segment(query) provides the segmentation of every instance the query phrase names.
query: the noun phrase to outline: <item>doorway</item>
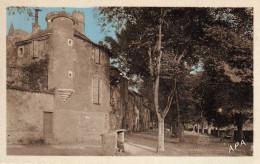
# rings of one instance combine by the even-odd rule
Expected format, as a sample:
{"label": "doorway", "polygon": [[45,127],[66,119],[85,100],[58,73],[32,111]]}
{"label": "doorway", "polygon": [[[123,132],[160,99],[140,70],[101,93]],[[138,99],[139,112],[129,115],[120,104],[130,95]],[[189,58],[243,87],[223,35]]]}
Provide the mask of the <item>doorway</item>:
{"label": "doorway", "polygon": [[43,127],[43,134],[44,138],[48,138],[52,137],[52,133],[53,121],[53,112],[44,112],[44,116]]}

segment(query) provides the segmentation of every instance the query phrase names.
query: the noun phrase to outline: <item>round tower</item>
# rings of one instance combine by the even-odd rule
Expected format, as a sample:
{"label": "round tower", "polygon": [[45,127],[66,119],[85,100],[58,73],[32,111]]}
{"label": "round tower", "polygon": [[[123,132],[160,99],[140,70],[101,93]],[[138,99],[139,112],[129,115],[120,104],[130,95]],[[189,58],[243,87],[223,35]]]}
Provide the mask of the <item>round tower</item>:
{"label": "round tower", "polygon": [[52,28],[52,34],[51,38],[52,42],[52,51],[53,57],[51,61],[51,66],[49,72],[49,88],[56,88],[59,93],[61,100],[65,102],[70,96],[73,92],[73,83],[75,74],[75,70],[74,61],[76,60],[76,56],[74,48],[73,39],[74,31],[73,27],[76,21],[71,17],[70,17],[68,13],[63,10],[62,12],[58,13],[54,13],[48,14],[47,19],[49,28]]}
{"label": "round tower", "polygon": [[53,27],[52,18],[56,17],[59,13],[60,12],[52,12],[48,14],[47,15],[45,19],[47,23],[47,28],[50,29]]}
{"label": "round tower", "polygon": [[82,13],[78,11],[74,11],[72,14],[72,16],[76,21],[75,25],[75,29],[79,31],[80,33],[85,34],[85,17],[84,13]]}

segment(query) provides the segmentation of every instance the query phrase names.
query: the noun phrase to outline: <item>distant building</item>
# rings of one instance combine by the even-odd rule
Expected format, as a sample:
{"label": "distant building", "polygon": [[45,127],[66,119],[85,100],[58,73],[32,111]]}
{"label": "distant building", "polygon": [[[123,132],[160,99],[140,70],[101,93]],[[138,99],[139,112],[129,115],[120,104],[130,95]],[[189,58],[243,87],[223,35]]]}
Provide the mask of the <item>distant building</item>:
{"label": "distant building", "polygon": [[[111,85],[111,97],[110,95],[111,101],[112,111],[113,123],[111,122],[112,126],[110,127],[117,128],[122,128],[132,132],[133,131],[137,132],[140,131],[144,131],[149,129],[150,115],[150,111],[145,103],[145,98],[141,95],[132,90],[128,90],[128,80],[122,76],[122,74],[117,68],[113,67],[112,66],[110,71]],[[117,123],[116,125],[114,124]]]}
{"label": "distant building", "polygon": [[[27,33],[21,30],[14,30],[12,24],[6,39],[7,41],[7,140],[9,144],[24,144],[36,141],[42,139],[49,143],[86,143],[94,145],[101,145],[101,134],[120,128],[126,128],[131,125],[131,131],[135,124],[135,130],[140,130],[140,118],[145,116],[139,111],[143,108],[141,103],[133,100],[129,100],[128,93],[128,80],[122,76],[115,68],[110,68],[109,58],[111,54],[105,47],[94,43],[84,35],[85,23],[85,18],[84,14],[76,11],[70,15],[65,11],[49,13],[46,17],[48,28],[41,31],[38,22],[37,10],[32,34]],[[127,107],[130,102],[138,104],[136,109]],[[116,71],[119,75],[112,75]],[[131,118],[127,116],[131,112]],[[138,117],[135,111],[139,112]],[[134,122],[134,112],[136,117]],[[150,121],[147,117],[145,121]]]}

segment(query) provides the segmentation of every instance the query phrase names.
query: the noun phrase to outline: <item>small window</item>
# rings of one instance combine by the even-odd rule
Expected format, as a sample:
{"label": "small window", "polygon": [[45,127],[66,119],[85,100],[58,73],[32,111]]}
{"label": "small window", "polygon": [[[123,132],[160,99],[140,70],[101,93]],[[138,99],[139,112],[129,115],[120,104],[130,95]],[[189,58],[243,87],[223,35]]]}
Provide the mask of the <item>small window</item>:
{"label": "small window", "polygon": [[69,46],[73,46],[73,40],[72,39],[68,39],[68,44]]}
{"label": "small window", "polygon": [[100,84],[101,86],[100,82],[101,84],[100,79],[99,77],[94,77],[93,80],[93,103],[96,104],[100,104]]}
{"label": "small window", "polygon": [[94,59],[94,63],[97,64],[101,64],[100,61],[100,50],[96,48],[93,49]]}
{"label": "small window", "polygon": [[23,57],[24,53],[24,47],[23,46],[19,46],[18,49],[18,55],[19,57]]}
{"label": "small window", "polygon": [[73,78],[73,72],[72,71],[68,71],[68,74],[69,78]]}

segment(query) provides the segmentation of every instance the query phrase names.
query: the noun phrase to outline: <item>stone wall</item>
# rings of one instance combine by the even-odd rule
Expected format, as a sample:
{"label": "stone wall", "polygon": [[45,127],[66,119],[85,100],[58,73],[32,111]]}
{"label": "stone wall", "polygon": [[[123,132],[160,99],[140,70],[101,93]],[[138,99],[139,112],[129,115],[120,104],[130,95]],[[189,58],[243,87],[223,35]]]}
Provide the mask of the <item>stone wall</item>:
{"label": "stone wall", "polygon": [[110,76],[111,80],[110,85],[110,104],[112,108],[112,110],[110,114],[110,129],[113,130],[125,128],[125,113],[127,108],[128,96],[128,80],[121,75],[120,76],[120,71],[113,67],[111,67],[110,72]]}
{"label": "stone wall", "polygon": [[[125,114],[126,128],[127,131],[133,131],[134,129],[134,120],[135,122],[134,109],[135,104],[134,101],[134,95],[132,94],[128,94],[128,98],[127,109]],[[130,93],[129,91],[128,93]]]}
{"label": "stone wall", "polygon": [[140,111],[140,122],[139,120],[140,124],[140,129],[138,130],[143,131],[147,131],[149,128],[150,116],[150,112],[148,108],[144,105],[143,106]]}
{"label": "stone wall", "polygon": [[31,141],[36,140],[43,139],[43,120],[44,112],[49,112],[53,111],[53,95],[44,93],[35,93],[15,90],[7,89],[7,144],[25,144]]}
{"label": "stone wall", "polygon": [[111,129],[120,129],[122,128],[132,132],[145,131],[149,129],[150,115],[150,111],[145,104],[143,96],[142,96],[134,91],[130,90],[128,90],[128,80],[122,76],[121,72],[116,68],[111,66],[110,71],[110,80],[111,78],[110,87],[110,103],[112,107],[112,111],[110,114],[110,125]]}
{"label": "stone wall", "polygon": [[89,112],[79,111],[61,110],[57,110],[54,114],[55,119],[54,120],[54,129],[53,142],[58,143],[74,144],[81,143],[89,145],[96,145],[101,146],[101,134],[107,133],[108,131],[108,114],[101,112]]}
{"label": "stone wall", "polygon": [[[49,46],[48,48],[49,43],[48,36],[42,37],[42,35],[36,36],[31,36],[27,33],[17,30],[7,36],[7,83],[8,87],[15,88],[30,90],[47,90],[48,88],[47,77],[48,79],[48,61],[47,57],[49,56]],[[25,36],[20,36],[23,34]]]}

